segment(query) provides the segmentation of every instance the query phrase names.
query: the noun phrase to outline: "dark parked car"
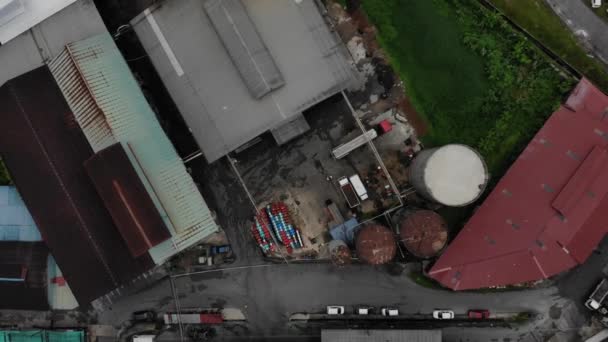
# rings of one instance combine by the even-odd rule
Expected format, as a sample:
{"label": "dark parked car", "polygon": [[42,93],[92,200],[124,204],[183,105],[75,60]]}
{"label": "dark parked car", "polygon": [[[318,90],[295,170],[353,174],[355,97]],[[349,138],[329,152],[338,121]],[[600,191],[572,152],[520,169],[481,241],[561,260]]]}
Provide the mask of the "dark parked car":
{"label": "dark parked car", "polygon": [[132,316],[132,320],[136,322],[155,322],[157,317],[157,315],[155,311],[151,310],[143,310],[139,311],[133,312]]}

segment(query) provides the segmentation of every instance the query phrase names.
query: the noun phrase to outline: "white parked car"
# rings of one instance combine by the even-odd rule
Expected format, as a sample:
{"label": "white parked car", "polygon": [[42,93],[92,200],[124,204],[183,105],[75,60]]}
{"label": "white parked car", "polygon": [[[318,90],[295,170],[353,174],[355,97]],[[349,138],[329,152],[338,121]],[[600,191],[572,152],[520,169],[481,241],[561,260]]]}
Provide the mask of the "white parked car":
{"label": "white parked car", "polygon": [[454,318],[455,315],[453,311],[449,310],[437,310],[433,311],[433,318],[441,320],[451,319],[455,319]]}
{"label": "white parked car", "polygon": [[602,5],[602,0],[591,0],[592,9],[593,8],[600,8]]}
{"label": "white parked car", "polygon": [[343,315],[345,311],[344,306],[327,306],[327,314],[330,315]]}
{"label": "white parked car", "polygon": [[369,315],[371,312],[372,308],[370,307],[359,307],[357,310],[357,314],[360,315]]}
{"label": "white parked car", "polygon": [[398,309],[394,308],[382,308],[381,313],[384,316],[398,316],[399,314],[399,313]]}

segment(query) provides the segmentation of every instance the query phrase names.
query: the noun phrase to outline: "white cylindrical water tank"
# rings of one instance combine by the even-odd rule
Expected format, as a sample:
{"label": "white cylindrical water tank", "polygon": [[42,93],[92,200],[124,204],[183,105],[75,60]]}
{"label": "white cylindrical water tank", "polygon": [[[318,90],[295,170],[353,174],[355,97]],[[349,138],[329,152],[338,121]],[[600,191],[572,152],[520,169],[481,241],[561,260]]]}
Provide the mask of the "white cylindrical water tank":
{"label": "white cylindrical water tank", "polygon": [[409,180],[419,194],[428,199],[449,206],[464,206],[473,202],[483,193],[489,178],[487,168],[480,154],[469,146],[458,144],[451,144],[440,147],[422,150],[414,159],[409,170]]}

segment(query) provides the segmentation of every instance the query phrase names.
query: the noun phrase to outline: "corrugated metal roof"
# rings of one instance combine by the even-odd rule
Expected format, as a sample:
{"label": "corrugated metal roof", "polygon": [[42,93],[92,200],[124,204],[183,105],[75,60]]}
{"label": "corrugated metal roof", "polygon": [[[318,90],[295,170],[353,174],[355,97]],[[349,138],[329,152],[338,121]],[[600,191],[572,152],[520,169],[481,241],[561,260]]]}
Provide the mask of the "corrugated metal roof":
{"label": "corrugated metal roof", "polygon": [[48,68],[42,67],[10,81],[0,88],[0,115],[2,119],[2,133],[0,137],[0,151],[7,166],[12,172],[12,177],[47,245],[56,259],[79,302],[83,305],[130,281],[155,265],[149,257],[132,258],[123,240],[85,172],[83,163],[93,155],[93,151],[71,113],[70,109]]}
{"label": "corrugated metal roof", "polygon": [[0,342],[78,342],[85,342],[86,340],[84,330],[77,330],[72,329],[64,331],[56,330],[52,331],[46,330],[8,330],[0,331]]}
{"label": "corrugated metal roof", "polygon": [[326,329],[321,331],[321,341],[324,342],[442,342],[442,334],[441,330],[372,330],[342,329],[328,330]]}
{"label": "corrugated metal roof", "polygon": [[209,0],[204,3],[204,8],[227,51],[250,92],[257,99],[286,84],[273,58],[258,33],[254,24],[240,0]]}
{"label": "corrugated metal roof", "polygon": [[204,1],[196,0],[162,1],[132,20],[132,25],[155,67],[202,150],[208,162],[212,162],[243,145],[266,131],[294,118],[305,110],[356,82],[356,73],[350,62],[347,50],[328,26],[314,1],[283,1],[269,0],[241,1],[247,13],[276,63],[284,78],[286,85],[259,99],[254,98],[248,90],[209,18],[204,11]]}
{"label": "corrugated metal roof", "polygon": [[0,241],[41,241],[42,237],[23,201],[14,186],[0,186]]}
{"label": "corrugated metal roof", "polygon": [[430,271],[430,275],[446,286],[459,290],[514,284],[547,278],[584,262],[608,230],[608,182],[604,176],[608,171],[608,97],[584,78],[574,90],[566,103],[553,114],[522,153]]}
{"label": "corrugated metal roof", "polygon": [[134,257],[138,257],[145,253],[151,248],[172,237],[159,212],[156,208],[145,187],[142,183],[125,150],[126,146],[117,143],[97,153],[84,164],[87,172],[125,241]]}
{"label": "corrugated metal roof", "polygon": [[0,15],[4,14],[5,18],[0,16],[0,45],[5,44],[10,40],[33,27],[40,22],[76,1],[77,0],[20,0],[14,2],[6,10],[6,14],[0,11]]}
{"label": "corrugated metal roof", "polygon": [[[175,244],[202,239],[218,229],[206,204],[199,191],[163,130],[140,89],[130,70],[109,34],[102,34],[85,40],[69,44],[64,53],[51,62],[49,66],[75,115],[77,121],[87,137],[94,151],[100,151],[113,142],[121,142],[127,145],[144,173],[140,175],[151,185],[150,197],[156,196],[162,208],[166,213],[172,229],[177,233],[174,237]],[[159,258],[153,256],[158,263]]]}

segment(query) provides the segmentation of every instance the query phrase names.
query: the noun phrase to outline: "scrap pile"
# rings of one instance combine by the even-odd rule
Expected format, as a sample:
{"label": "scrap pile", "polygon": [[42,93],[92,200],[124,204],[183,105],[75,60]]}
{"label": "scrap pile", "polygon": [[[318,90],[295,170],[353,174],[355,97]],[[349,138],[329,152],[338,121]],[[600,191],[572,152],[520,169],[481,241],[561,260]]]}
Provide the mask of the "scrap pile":
{"label": "scrap pile", "polygon": [[[255,217],[252,228],[252,232],[261,249],[267,254],[275,250],[271,234],[274,234],[277,242],[285,246],[287,253],[291,253],[294,249],[303,248],[303,243],[300,232],[293,224],[287,206],[281,202],[269,204],[262,212]],[[269,225],[272,229],[272,232],[269,228]]]}

